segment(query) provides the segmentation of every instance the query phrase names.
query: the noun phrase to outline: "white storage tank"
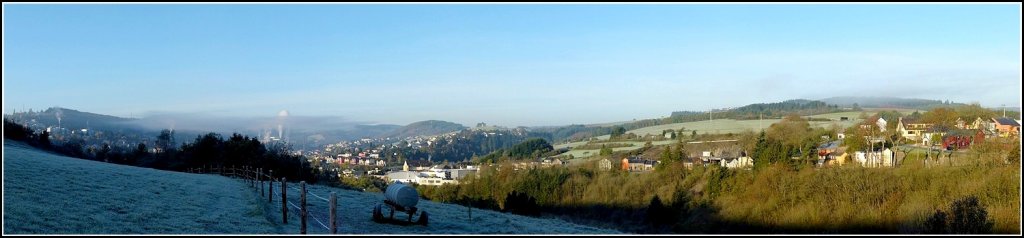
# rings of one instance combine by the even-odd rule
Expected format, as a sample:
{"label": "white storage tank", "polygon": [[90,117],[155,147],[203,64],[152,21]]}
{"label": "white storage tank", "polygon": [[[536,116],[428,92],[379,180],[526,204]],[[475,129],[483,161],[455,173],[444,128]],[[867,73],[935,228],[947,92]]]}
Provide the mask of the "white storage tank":
{"label": "white storage tank", "polygon": [[386,200],[391,201],[391,202],[407,208],[416,206],[418,202],[418,192],[412,187],[408,185],[404,184],[400,182],[396,182],[388,186],[384,194]]}

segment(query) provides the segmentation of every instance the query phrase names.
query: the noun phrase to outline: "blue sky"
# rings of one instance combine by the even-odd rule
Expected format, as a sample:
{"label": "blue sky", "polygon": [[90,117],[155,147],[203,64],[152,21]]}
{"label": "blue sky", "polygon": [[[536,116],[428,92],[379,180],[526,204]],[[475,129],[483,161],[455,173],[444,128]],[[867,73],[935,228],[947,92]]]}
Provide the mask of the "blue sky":
{"label": "blue sky", "polygon": [[1021,105],[1021,5],[803,5],[230,5],[3,5],[3,112],[25,108],[43,109],[54,106],[119,116],[143,116],[158,113],[201,113],[226,116],[273,116],[285,108],[293,115],[338,116],[355,121],[402,124],[434,118],[470,125],[480,122],[510,126],[529,126],[608,122],[662,117],[679,110],[701,110],[799,98],[818,99],[834,96],[895,96],[982,103],[986,106]]}

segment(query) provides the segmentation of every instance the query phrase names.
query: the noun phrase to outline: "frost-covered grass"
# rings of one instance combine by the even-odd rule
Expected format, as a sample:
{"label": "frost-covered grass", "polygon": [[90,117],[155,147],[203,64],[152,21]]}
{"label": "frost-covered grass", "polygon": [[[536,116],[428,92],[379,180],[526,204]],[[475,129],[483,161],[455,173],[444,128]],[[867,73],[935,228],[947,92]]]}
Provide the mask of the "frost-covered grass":
{"label": "frost-covered grass", "polygon": [[284,229],[266,220],[256,202],[257,196],[238,181],[218,176],[181,173],[112,164],[65,157],[40,151],[19,143],[4,140],[3,203],[4,233],[13,234],[197,234],[221,233],[246,234],[283,233]]}
{"label": "frost-covered grass", "polygon": [[[383,201],[383,193],[368,193],[314,185],[307,185],[307,191],[329,199],[329,192],[336,192],[338,197],[339,233],[350,234],[409,234],[414,233],[437,234],[596,234],[611,234],[620,232],[612,230],[601,229],[579,225],[556,219],[535,218],[474,208],[472,212],[472,221],[468,217],[466,206],[434,202],[421,199],[416,207],[429,213],[430,225],[425,227],[416,225],[404,226],[374,223],[371,219],[373,206]],[[329,203],[309,195],[307,201],[310,212],[319,217],[323,223],[329,227],[327,217]],[[275,197],[274,203],[263,205],[271,212],[275,222],[279,222],[281,218],[279,197]],[[296,210],[292,209],[289,214],[289,223],[286,229],[297,232],[300,228]],[[314,220],[310,219],[307,234],[325,234],[330,233]],[[288,193],[289,201],[299,205],[298,191],[289,189]],[[407,214],[396,212],[395,218],[406,218]],[[281,184],[275,184],[275,194],[279,189]],[[289,187],[298,188],[297,184],[289,183]],[[418,214],[413,217],[413,222],[418,218]],[[385,216],[389,215],[385,209]]]}
{"label": "frost-covered grass", "polygon": [[[279,196],[271,204],[254,189],[239,180],[213,175],[190,174],[119,165],[65,157],[37,150],[20,143],[5,140],[3,160],[3,233],[8,234],[291,234],[299,234],[299,219],[296,213],[289,213],[289,224],[281,224]],[[353,234],[432,233],[442,234],[495,233],[558,234],[575,233],[619,233],[615,231],[582,226],[559,220],[534,218],[477,209],[472,209],[473,221],[466,218],[466,207],[421,200],[418,207],[430,213],[430,226],[398,226],[371,222],[372,207],[384,199],[380,193],[368,193],[311,185],[307,190],[326,198],[331,191],[338,193],[339,233]],[[322,221],[326,223],[327,203],[309,195],[307,199],[311,213],[323,217]],[[308,234],[329,233],[311,218],[308,225]],[[290,189],[289,200],[298,205],[298,193]],[[274,192],[279,192],[280,184],[276,184]]]}

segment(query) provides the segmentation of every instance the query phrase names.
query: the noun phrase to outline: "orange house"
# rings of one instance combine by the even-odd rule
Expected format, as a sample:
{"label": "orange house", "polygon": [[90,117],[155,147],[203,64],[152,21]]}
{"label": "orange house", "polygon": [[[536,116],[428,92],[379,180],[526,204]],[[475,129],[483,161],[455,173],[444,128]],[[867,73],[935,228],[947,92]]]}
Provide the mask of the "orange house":
{"label": "orange house", "polygon": [[624,171],[628,171],[629,169],[629,165],[628,158],[623,158],[621,164],[621,169]]}
{"label": "orange house", "polygon": [[995,127],[998,132],[1000,137],[1017,137],[1020,129],[1020,125],[1017,122],[1010,118],[993,118],[993,120]]}

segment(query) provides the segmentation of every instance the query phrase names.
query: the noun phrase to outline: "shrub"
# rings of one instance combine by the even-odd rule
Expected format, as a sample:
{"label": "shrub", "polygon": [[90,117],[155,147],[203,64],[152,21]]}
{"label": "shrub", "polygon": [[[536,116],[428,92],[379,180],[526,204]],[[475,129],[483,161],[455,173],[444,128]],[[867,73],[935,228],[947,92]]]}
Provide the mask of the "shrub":
{"label": "shrub", "polygon": [[948,213],[939,209],[925,222],[925,233],[977,234],[982,234],[991,233],[994,223],[988,219],[988,213],[985,208],[979,202],[977,197],[973,196],[969,196],[957,200],[950,204]]}

